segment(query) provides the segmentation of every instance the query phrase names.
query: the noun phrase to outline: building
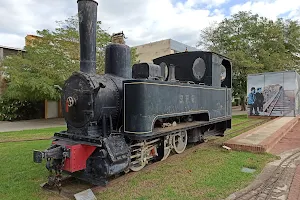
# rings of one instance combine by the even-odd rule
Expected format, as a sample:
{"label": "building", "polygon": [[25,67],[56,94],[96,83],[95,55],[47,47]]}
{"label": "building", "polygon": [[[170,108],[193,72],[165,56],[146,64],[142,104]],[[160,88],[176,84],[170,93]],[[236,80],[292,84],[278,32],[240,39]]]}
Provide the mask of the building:
{"label": "building", "polygon": [[[19,48],[15,48],[11,47],[3,46],[0,45],[0,62],[6,57],[11,55],[15,55],[19,53],[23,54],[26,51],[24,50]],[[0,96],[4,91],[4,90],[7,86],[7,82],[6,82],[4,74],[0,71]]]}
{"label": "building", "polygon": [[[60,101],[52,101],[46,100],[42,102],[41,115],[40,117],[46,118],[44,119],[53,118],[62,117],[61,106]],[[13,55],[20,53],[24,54],[26,51],[22,49],[18,48],[14,48],[10,47],[0,46],[0,61],[4,59],[6,56]],[[27,35],[25,38],[25,46],[31,46],[33,45],[33,41],[38,39],[42,39],[43,38],[35,35]],[[7,83],[4,77],[0,71],[0,95],[2,94],[7,87]]]}
{"label": "building", "polygon": [[[46,119],[53,118],[62,117],[61,103],[60,99],[59,101],[45,100],[44,103],[44,118]],[[27,35],[25,38],[25,46],[32,46],[34,45],[34,41],[43,39],[42,38],[42,37],[35,35]]]}
{"label": "building", "polygon": [[11,55],[15,55],[19,53],[23,53],[26,51],[24,50],[19,48],[15,48],[11,47],[3,46],[0,45],[0,61],[4,59],[7,56]]}
{"label": "building", "polygon": [[27,35],[25,38],[25,46],[32,46],[33,45],[33,41],[37,39],[41,39],[42,37],[34,35]]}
{"label": "building", "polygon": [[134,47],[137,49],[138,59],[141,62],[148,62],[152,63],[152,59],[166,55],[182,52],[187,51],[199,51],[199,49],[195,48],[179,42],[172,39],[164,39],[166,40],[162,40],[141,45]]}

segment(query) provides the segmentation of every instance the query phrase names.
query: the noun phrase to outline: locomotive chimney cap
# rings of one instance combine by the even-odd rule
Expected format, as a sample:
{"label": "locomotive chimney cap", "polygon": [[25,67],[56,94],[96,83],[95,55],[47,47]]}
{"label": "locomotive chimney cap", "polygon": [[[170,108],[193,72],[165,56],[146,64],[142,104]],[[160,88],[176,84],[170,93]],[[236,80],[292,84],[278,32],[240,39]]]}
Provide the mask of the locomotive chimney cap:
{"label": "locomotive chimney cap", "polygon": [[90,1],[94,2],[98,4],[98,0],[77,0],[77,4],[79,1]]}

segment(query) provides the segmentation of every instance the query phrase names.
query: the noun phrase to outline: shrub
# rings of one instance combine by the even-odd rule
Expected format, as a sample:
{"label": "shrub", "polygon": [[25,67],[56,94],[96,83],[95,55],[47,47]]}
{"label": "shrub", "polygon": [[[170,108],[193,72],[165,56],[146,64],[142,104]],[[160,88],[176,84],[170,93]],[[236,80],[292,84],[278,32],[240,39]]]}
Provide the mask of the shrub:
{"label": "shrub", "polygon": [[40,118],[41,114],[41,103],[39,102],[30,102],[26,101],[14,100],[4,98],[0,98],[0,121],[7,121],[24,120],[38,118]]}

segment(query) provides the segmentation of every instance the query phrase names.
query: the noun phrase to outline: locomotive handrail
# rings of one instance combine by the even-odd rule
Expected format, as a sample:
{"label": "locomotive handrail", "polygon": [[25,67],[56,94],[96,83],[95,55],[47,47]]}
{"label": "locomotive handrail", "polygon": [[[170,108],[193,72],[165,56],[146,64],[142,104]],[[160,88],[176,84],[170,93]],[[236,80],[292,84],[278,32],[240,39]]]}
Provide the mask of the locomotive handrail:
{"label": "locomotive handrail", "polygon": [[270,116],[273,110],[279,99],[283,93],[281,90],[282,90],[281,88],[275,99],[274,100],[274,104],[272,105],[271,106],[270,112],[267,114]]}
{"label": "locomotive handrail", "polygon": [[54,88],[59,90],[62,91],[62,88],[58,85],[54,85]]}

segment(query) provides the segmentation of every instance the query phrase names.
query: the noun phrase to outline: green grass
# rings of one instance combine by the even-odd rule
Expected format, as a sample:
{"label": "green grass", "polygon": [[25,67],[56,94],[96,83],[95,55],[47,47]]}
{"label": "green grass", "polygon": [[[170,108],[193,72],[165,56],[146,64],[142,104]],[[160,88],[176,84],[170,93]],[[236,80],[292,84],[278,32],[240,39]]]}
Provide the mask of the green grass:
{"label": "green grass", "polygon": [[[261,170],[265,164],[273,159],[273,156],[268,154],[255,154],[244,152],[227,151],[210,145],[209,147],[201,148],[195,152],[183,158],[173,159],[157,166],[152,170],[146,170],[130,180],[114,186],[96,196],[100,199],[202,199],[217,199],[224,198],[233,192],[246,186]],[[241,172],[242,167],[249,167],[257,169],[256,173],[250,174]]]}
{"label": "green grass", "polygon": [[[197,150],[190,154],[179,154],[170,157],[153,168],[146,168],[141,172],[121,183],[111,187],[97,195],[98,199],[179,199],[196,199],[211,200],[223,198],[227,196],[231,193],[246,186],[261,170],[266,163],[274,159],[274,156],[267,154],[257,154],[242,152],[228,151],[219,147],[224,138],[229,139],[234,134],[221,138],[217,139],[200,146]],[[50,146],[50,140],[46,141],[41,141],[5,143],[0,144],[0,199],[57,199],[58,197],[47,192],[41,189],[38,185],[46,181],[48,173],[45,167],[45,161],[41,164],[32,163],[32,150],[37,149],[42,150]],[[8,138],[13,139],[41,137],[51,137],[55,131],[63,130],[63,127],[16,132],[0,133],[0,141]],[[248,174],[240,171],[242,167],[250,167],[258,170],[253,174]],[[246,116],[233,116],[233,122],[244,120],[248,120]],[[237,127],[238,129],[245,125],[242,125]]]}
{"label": "green grass", "polygon": [[[205,147],[201,148],[185,157],[180,155],[175,155],[169,158],[152,170],[145,169],[144,172],[137,174],[137,176],[123,183],[116,185],[97,195],[98,199],[141,199],[146,200],[151,199],[191,199],[212,200],[225,198],[232,193],[247,186],[263,168],[269,162],[277,158],[270,154],[265,153],[261,154],[255,154],[246,152],[228,151],[219,147],[225,141],[240,134],[243,131],[232,134],[229,134],[222,138],[213,137],[214,140],[208,143]],[[248,119],[246,114],[238,116],[233,116],[233,124],[237,124],[248,120],[251,124],[264,121],[264,119]],[[244,128],[244,131],[250,130],[245,128],[250,125],[246,123],[232,128],[228,133]],[[242,167],[247,167],[256,169],[256,173],[250,174],[241,172]]]}
{"label": "green grass", "polygon": [[64,126],[60,126],[62,127],[57,127],[41,129],[27,130],[20,131],[4,132],[0,132],[0,142],[13,141],[26,140],[30,139],[45,138],[49,138],[53,136],[54,132],[63,131],[61,130],[66,130],[66,127]]}
{"label": "green grass", "polygon": [[260,123],[265,123],[268,121],[265,119],[250,119],[246,121],[249,123],[237,124],[237,126],[233,127],[225,132],[225,137],[221,138],[218,138],[215,142],[216,144],[220,144],[230,139],[239,135],[244,132],[248,131],[254,128],[254,127],[250,127],[248,126],[257,124],[256,125],[255,127],[256,127],[260,125]]}
{"label": "green grass", "polygon": [[40,141],[36,142],[28,142],[8,143],[4,143],[0,144],[0,170],[1,174],[0,179],[0,199],[7,200],[14,200],[18,199],[27,200],[43,199],[40,197],[47,198],[48,194],[41,190],[39,184],[46,181],[48,173],[45,167],[45,163],[42,164],[44,165],[33,163],[32,154],[32,149],[44,149],[50,145],[50,141]]}
{"label": "green grass", "polygon": [[241,123],[248,121],[250,121],[254,119],[250,119],[246,116],[248,115],[235,115],[237,116],[232,116],[232,125],[238,124]]}

